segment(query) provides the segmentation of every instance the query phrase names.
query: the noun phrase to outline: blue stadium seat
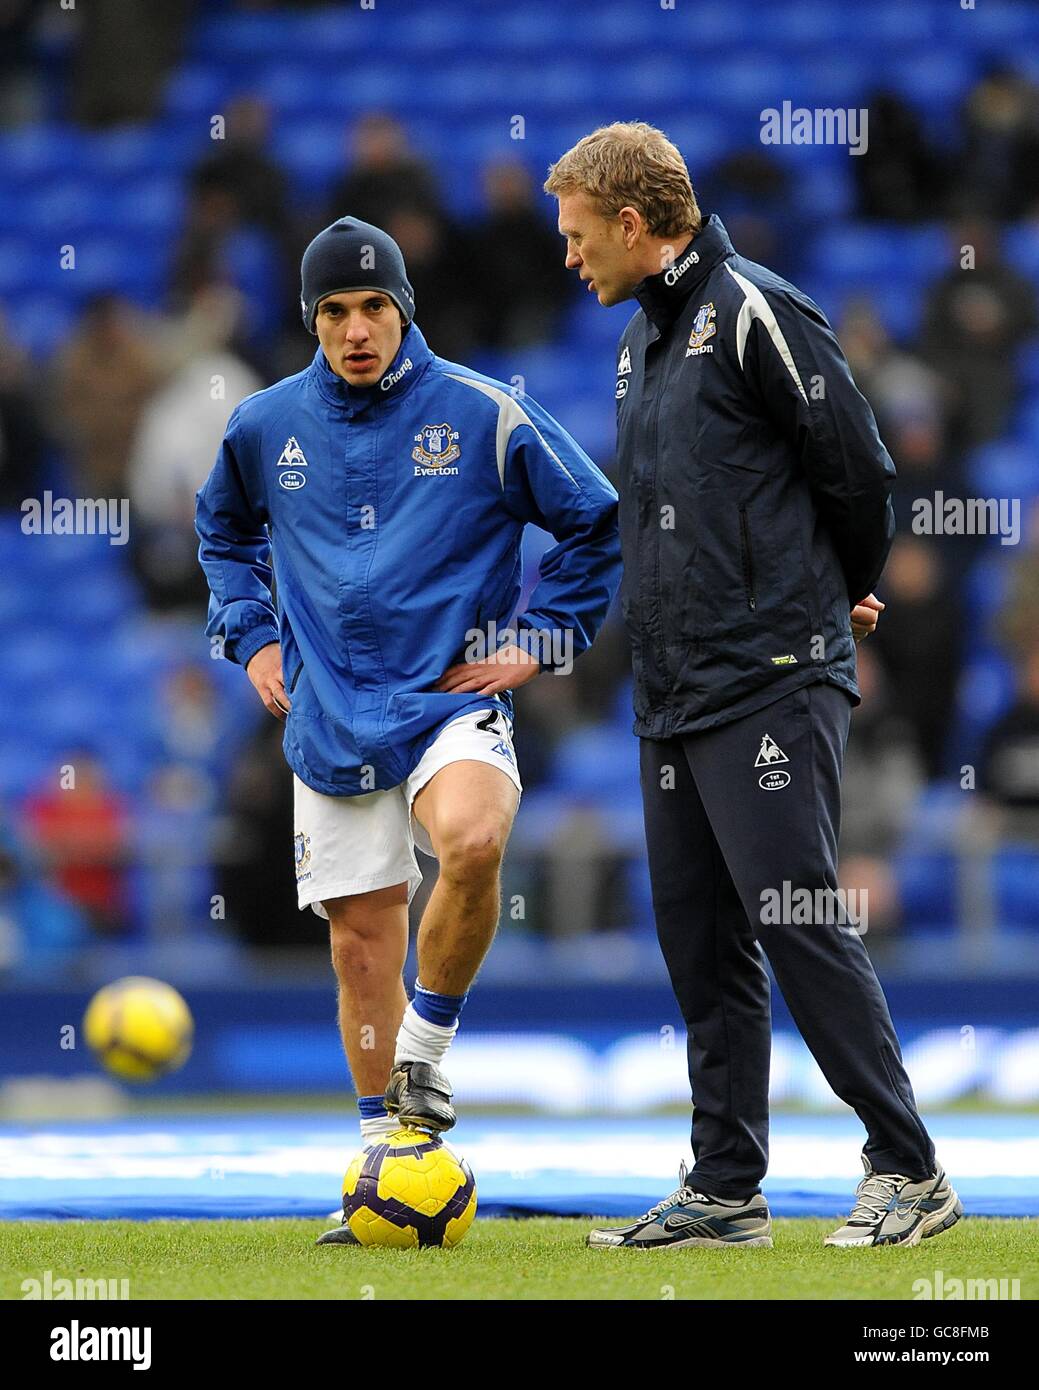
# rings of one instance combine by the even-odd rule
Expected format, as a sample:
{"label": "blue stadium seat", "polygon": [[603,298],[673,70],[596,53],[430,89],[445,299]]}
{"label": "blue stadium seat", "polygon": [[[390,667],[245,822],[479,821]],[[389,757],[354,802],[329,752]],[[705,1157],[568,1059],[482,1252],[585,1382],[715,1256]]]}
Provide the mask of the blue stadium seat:
{"label": "blue stadium seat", "polygon": [[[212,128],[208,116],[203,122],[193,113],[163,115],[159,128],[165,153],[155,165],[153,172],[157,175],[178,174],[183,178],[199,163],[222,147],[210,137]],[[218,110],[225,110],[223,105]]]}
{"label": "blue stadium seat", "polygon": [[54,761],[49,749],[42,745],[28,742],[22,730],[15,739],[5,737],[0,742],[0,812],[6,808],[13,808],[41,785],[44,779],[54,775]]}
{"label": "blue stadium seat", "polygon": [[552,412],[560,422],[573,436],[594,461],[602,467],[614,457],[616,446],[615,410],[611,391],[605,391],[598,397],[581,396],[559,401]]}
{"label": "blue stadium seat", "polygon": [[[929,113],[958,106],[979,74],[977,59],[964,52],[930,42],[915,44],[911,41],[906,44],[906,53],[894,56],[885,66],[885,75],[888,86],[908,99],[921,110]],[[900,10],[911,11],[914,7],[901,5]]]}
{"label": "blue stadium seat", "polygon": [[1024,222],[1005,228],[1002,237],[1002,246],[1006,258],[1012,266],[1039,286],[1039,229],[1034,224]]}
{"label": "blue stadium seat", "polygon": [[822,310],[833,325],[838,328],[848,304],[864,298],[873,304],[894,341],[904,344],[914,341],[919,331],[925,294],[924,287],[919,284],[897,283],[860,277],[821,277],[807,272],[799,277],[799,286]]}
{"label": "blue stadium seat", "polygon": [[28,543],[32,545],[36,557],[35,564],[46,573],[46,581],[52,588],[78,591],[80,585],[95,578],[100,582],[105,581],[113,574],[122,579],[126,552],[121,546],[111,544],[107,532],[63,535],[54,534],[31,538]]}
{"label": "blue stadium seat", "polygon": [[40,256],[37,246],[28,238],[19,238],[4,236],[0,241],[0,297],[14,294],[32,284],[37,277],[37,268]]}
{"label": "blue stadium seat", "polygon": [[564,37],[562,46],[596,55],[588,60],[596,65],[601,55],[621,53],[641,54],[649,50],[671,49],[679,46],[685,37],[680,24],[676,22],[679,5],[672,12],[662,12],[659,5],[633,6],[622,0],[608,0],[600,6],[591,7],[587,12],[589,21],[582,25],[579,36],[575,34],[571,14],[563,7],[553,5],[557,20],[560,15],[572,22],[569,40]]}
{"label": "blue stadium seat", "polygon": [[[394,56],[380,52],[361,63],[356,63],[343,70],[330,73],[325,84],[312,86],[315,99],[314,114],[338,111],[346,117],[352,113],[391,109],[404,114],[410,112],[417,121],[428,119],[429,103],[415,82],[415,75],[403,61],[387,61]],[[447,74],[438,74],[438,82]]]}
{"label": "blue stadium seat", "polygon": [[895,52],[930,48],[945,37],[945,32],[950,26],[943,24],[939,6],[925,0],[908,6],[901,0],[875,0],[867,14],[860,11],[859,38],[869,38],[878,46],[888,47]]}
{"label": "blue stadium seat", "polygon": [[949,850],[928,850],[924,851],[899,851],[893,857],[892,866],[896,877],[905,930],[908,935],[913,935],[921,928],[944,928],[951,931],[956,919],[956,877],[954,856]]}
{"label": "blue stadium seat", "polygon": [[554,344],[523,348],[499,355],[499,363],[507,373],[502,379],[511,384],[516,377],[518,388],[540,401],[562,391],[572,393],[571,380],[574,374],[574,355],[565,348]]}
{"label": "blue stadium seat", "polygon": [[675,9],[666,13],[666,27],[658,25],[655,30],[656,41],[671,42],[694,56],[702,54],[707,62],[714,62],[721,56],[746,49],[757,42],[761,21],[768,18],[768,10],[763,11],[752,5],[733,4],[704,6],[685,6],[677,2]]}
{"label": "blue stadium seat", "polygon": [[[573,49],[574,34],[573,15],[565,8],[554,3],[546,5],[507,6],[486,20],[473,26],[473,43],[479,48],[519,55],[556,53]],[[605,7],[599,11],[596,24],[590,28],[588,40],[591,45],[604,45],[603,34],[610,29],[609,9]],[[634,20],[633,29],[638,25],[638,11],[630,12]],[[628,41],[633,45],[639,41],[634,31]]]}
{"label": "blue stadium seat", "polygon": [[240,226],[223,240],[219,261],[222,274],[241,291],[248,301],[248,319],[250,331],[262,336],[274,335],[277,331],[281,316],[276,294],[271,291],[280,285],[281,263],[278,248],[269,234],[256,227]]}
{"label": "blue stadium seat", "polygon": [[[800,65],[798,87],[790,99],[798,106],[843,109],[867,106],[867,98],[884,78],[884,64],[876,54],[853,44],[843,49],[824,49],[815,57],[804,54]],[[841,153],[846,158],[859,158],[850,155],[842,148]]]}
{"label": "blue stadium seat", "polygon": [[990,498],[1039,497],[1039,452],[1036,447],[1039,442],[1039,414],[1033,405],[1030,417],[1030,426],[1037,432],[1024,444],[1001,441],[983,446],[972,455],[968,463],[968,478],[974,496]]}
{"label": "blue stadium seat", "polygon": [[178,176],[158,175],[128,182],[116,191],[108,195],[109,220],[126,231],[161,239],[160,250],[168,250],[177,240],[184,220],[186,199],[184,186]]}
{"label": "blue stadium seat", "polygon": [[16,296],[6,295],[2,301],[7,326],[15,342],[37,360],[49,358],[67,338],[76,317],[76,311],[67,295],[41,294],[27,285],[24,292]]}
{"label": "blue stadium seat", "polygon": [[815,162],[798,170],[796,200],[800,215],[807,219],[814,218],[822,222],[834,223],[851,215],[856,207],[856,194],[850,157],[843,157],[824,163]]}
{"label": "blue stadium seat", "polygon": [[1023,395],[1027,401],[1039,394],[1039,337],[1030,340],[1020,349],[1016,364]]}
{"label": "blue stadium seat", "polygon": [[978,5],[969,13],[970,31],[975,43],[979,44],[983,51],[993,52],[1000,48],[1009,53],[1018,52],[1018,46],[1026,42],[1039,40],[1039,7],[1015,2],[991,5]]}
{"label": "blue stadium seat", "polygon": [[[291,44],[285,44],[285,52],[310,65],[333,61],[353,63],[363,43],[367,52],[368,36],[371,32],[370,15],[357,8],[337,6],[325,6],[312,11],[295,14]],[[384,21],[389,17],[392,27],[395,16],[392,11],[388,15],[381,12],[378,18],[380,38]]]}
{"label": "blue stadium seat", "polygon": [[608,308],[599,305],[597,299],[582,286],[579,292],[579,298],[568,307],[563,332],[563,342],[581,349],[596,351],[606,348],[613,353],[624,329],[637,308],[636,304],[630,302]]}
{"label": "blue stadium seat", "polygon": [[10,681],[20,688],[42,689],[56,685],[68,675],[72,666],[68,653],[56,644],[52,632],[39,625],[28,631],[11,634],[6,645],[5,662],[10,672]]}
{"label": "blue stadium seat", "polygon": [[[609,714],[619,733],[631,733],[634,718],[633,705],[633,679],[629,677],[621,681],[615,691]],[[611,615],[607,622],[621,622],[618,602],[611,611]]]}
{"label": "blue stadium seat", "polygon": [[961,673],[957,689],[956,705],[949,743],[957,761],[974,763],[980,755],[984,736],[1013,703],[1015,688],[1014,674],[1009,662],[1002,653],[981,645],[971,652]]}
{"label": "blue stadium seat", "polygon": [[78,678],[57,683],[53,689],[39,694],[25,715],[25,727],[32,730],[32,737],[57,752],[71,752],[79,745],[91,747],[100,736],[126,733],[123,711],[115,706],[88,681]]}
{"label": "blue stadium seat", "polygon": [[798,55],[819,48],[827,55],[842,53],[844,45],[861,38],[862,24],[855,11],[821,0],[792,0],[782,6],[726,6],[737,11],[742,11],[750,30],[744,35],[772,51],[788,50]]}
{"label": "blue stadium seat", "polygon": [[[706,170],[734,148],[735,132],[731,123],[722,116],[710,111],[696,112],[690,116],[686,101],[679,100],[676,104],[673,114],[663,120],[663,127],[669,137],[681,151],[689,166],[695,189]],[[567,147],[558,145],[554,158]]]}
{"label": "blue stadium seat", "polygon": [[31,240],[37,233],[37,224],[33,189],[6,180],[0,171],[0,205],[3,209],[2,230],[5,240],[19,236]]}
{"label": "blue stadium seat", "polygon": [[321,101],[314,99],[324,95],[323,83],[316,83],[314,69],[302,62],[280,62],[268,68],[263,80],[263,97],[284,121],[321,108]]}
{"label": "blue stadium seat", "polygon": [[300,122],[278,122],[272,144],[272,154],[284,167],[298,188],[312,194],[325,188],[336,179],[342,176],[346,166],[345,121],[341,115],[329,119],[326,114],[325,119]]}
{"label": "blue stadium seat", "polygon": [[1000,550],[994,549],[976,561],[967,574],[963,590],[968,630],[973,641],[991,639],[990,625],[993,618],[1001,610],[1007,599],[1010,571],[1006,555]]}
{"label": "blue stadium seat", "polygon": [[75,629],[98,629],[109,632],[129,613],[135,610],[139,600],[137,590],[128,576],[115,569],[108,572],[88,572],[76,583],[74,601],[69,612]]}
{"label": "blue stadium seat", "polygon": [[639,795],[638,747],[635,738],[619,738],[615,727],[609,724],[587,725],[573,732],[560,744],[555,761],[552,784],[578,798],[605,802],[614,797],[621,798]]}
{"label": "blue stadium seat", "polygon": [[208,63],[187,64],[173,70],[168,80],[164,94],[163,109],[164,115],[175,117],[187,116],[196,120],[200,128],[206,130],[210,116],[225,110],[229,95],[229,83],[224,69]]}
{"label": "blue stadium seat", "polygon": [[38,126],[30,125],[14,132],[0,134],[0,165],[5,181],[22,186],[37,187],[48,180],[82,168],[84,163],[84,140],[81,132],[73,126],[43,124]]}
{"label": "blue stadium seat", "polygon": [[[149,302],[159,293],[163,285],[166,262],[170,248],[164,243],[132,238],[95,236],[81,239],[76,246],[76,273],[68,275],[72,292],[82,299],[92,294],[115,290]],[[59,270],[50,281],[50,287],[55,287],[57,277],[65,273]]]}
{"label": "blue stadium seat", "polygon": [[124,180],[135,181],[164,173],[181,171],[184,163],[182,142],[170,137],[169,128],[152,125],[121,126],[84,136],[86,143],[84,166],[102,183],[115,184]]}
{"label": "blue stadium seat", "polygon": [[858,278],[869,281],[896,278],[902,281],[916,281],[933,278],[948,266],[950,255],[949,232],[942,226],[908,227],[887,223],[850,223],[821,232],[816,239],[812,256],[812,265],[819,273],[830,276]]}
{"label": "blue stadium seat", "polygon": [[[510,133],[511,127],[507,118],[497,116],[493,119],[467,120],[453,120],[415,131],[415,142],[427,155],[437,168],[445,167],[440,151],[442,147],[449,155],[449,160],[470,165],[470,177],[477,177],[482,166],[493,160],[516,157],[529,159],[531,152],[527,139],[512,140]],[[450,201],[453,208],[457,184],[444,178],[444,186],[451,189]]]}
{"label": "blue stadium seat", "polygon": [[1010,442],[1022,446],[1024,449],[1034,451],[1039,443],[1039,400],[1033,390],[1022,389],[1020,403],[1014,417],[1012,437]]}
{"label": "blue stadium seat", "polygon": [[993,866],[998,919],[1001,927],[1021,927],[1035,932],[1039,928],[1039,853],[1034,845],[1010,844],[1000,848]]}
{"label": "blue stadium seat", "polygon": [[101,181],[92,173],[51,182],[31,199],[32,215],[36,234],[55,246],[73,242],[84,233],[103,234],[119,224],[115,215],[110,187]]}
{"label": "blue stadium seat", "polygon": [[284,55],[292,51],[302,33],[302,16],[291,10],[250,10],[244,12],[204,15],[192,26],[190,48],[191,56],[198,62],[218,53],[228,64],[263,64],[272,54]]}

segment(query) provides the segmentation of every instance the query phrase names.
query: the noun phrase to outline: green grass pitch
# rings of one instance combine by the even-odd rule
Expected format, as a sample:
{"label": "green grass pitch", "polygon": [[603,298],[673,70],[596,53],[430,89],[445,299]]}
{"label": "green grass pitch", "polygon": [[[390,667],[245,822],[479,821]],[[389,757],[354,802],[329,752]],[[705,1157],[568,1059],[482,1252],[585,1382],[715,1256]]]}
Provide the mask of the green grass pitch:
{"label": "green grass pitch", "polygon": [[690,1249],[670,1252],[588,1250],[582,1245],[589,1221],[539,1218],[519,1220],[479,1219],[456,1250],[377,1251],[313,1244],[328,1223],[310,1220],[0,1222],[0,1298],[23,1299],[22,1280],[43,1278],[127,1278],[131,1299],[346,1299],[617,1300],[714,1299],[913,1300],[915,1280],[954,1279],[1018,1279],[1021,1300],[1034,1299],[1039,1291],[1039,1220],[965,1219],[948,1232],[911,1249],[843,1250],[822,1247],[822,1238],[837,1222],[805,1218],[774,1221],[774,1249]]}

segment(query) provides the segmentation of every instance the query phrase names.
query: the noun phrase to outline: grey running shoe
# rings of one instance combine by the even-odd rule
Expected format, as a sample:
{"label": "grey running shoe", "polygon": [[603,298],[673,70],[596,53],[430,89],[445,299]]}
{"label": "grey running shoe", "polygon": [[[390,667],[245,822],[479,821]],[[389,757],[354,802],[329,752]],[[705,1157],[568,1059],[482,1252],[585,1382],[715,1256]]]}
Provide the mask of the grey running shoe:
{"label": "grey running shoe", "polygon": [[436,1132],[448,1130],[455,1124],[456,1116],[451,1103],[452,1089],[447,1079],[437,1067],[430,1063],[418,1061],[402,1061],[393,1064],[385,1096],[385,1105],[388,1113],[397,1117],[402,1125],[425,1129]]}
{"label": "grey running shoe", "polygon": [[874,1172],[868,1159],[864,1153],[862,1159],[866,1174],[856,1189],[857,1202],[845,1224],[825,1238],[825,1245],[849,1247],[901,1244],[912,1246],[949,1228],[964,1214],[962,1204],[940,1164],[934,1174],[920,1182],[899,1174]]}
{"label": "grey running shoe", "polygon": [[772,1247],[771,1218],[765,1197],[760,1192],[746,1201],[720,1200],[701,1193],[687,1185],[688,1170],[684,1161],[679,1168],[679,1188],[630,1225],[593,1230],[587,1237],[587,1245],[594,1248],[624,1248],[653,1249],[731,1245]]}

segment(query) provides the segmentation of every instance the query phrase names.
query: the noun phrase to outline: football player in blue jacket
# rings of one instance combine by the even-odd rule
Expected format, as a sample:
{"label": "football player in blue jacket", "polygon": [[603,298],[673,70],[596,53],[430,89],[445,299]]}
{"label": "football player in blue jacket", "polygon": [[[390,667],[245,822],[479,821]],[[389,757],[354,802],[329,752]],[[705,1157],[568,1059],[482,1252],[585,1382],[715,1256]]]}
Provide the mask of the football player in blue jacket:
{"label": "football player in blue jacket", "polygon": [[[246,671],[268,710],[286,723],[284,746],[295,788],[295,862],[299,902],[329,920],[343,1043],[359,1098],[363,1142],[373,1142],[405,1122],[440,1132],[455,1124],[450,1085],[440,1069],[469,987],[495,933],[500,907],[499,867],[522,790],[512,742],[512,691],[546,670],[566,671],[600,628],[620,578],[616,491],[578,444],[535,402],[500,383],[432,353],[414,320],[414,301],[400,249],[382,230],[347,216],[315,237],[302,259],[302,315],[320,344],[309,368],[245,399],[232,414],[215,467],[196,498],[201,560],[211,591],[208,633]],[[408,904],[421,880],[414,846],[439,859],[440,872],[418,931],[418,982],[410,1004],[401,978],[408,942]],[[512,624],[521,586],[521,536],[528,522],[554,535],[527,608]]]}

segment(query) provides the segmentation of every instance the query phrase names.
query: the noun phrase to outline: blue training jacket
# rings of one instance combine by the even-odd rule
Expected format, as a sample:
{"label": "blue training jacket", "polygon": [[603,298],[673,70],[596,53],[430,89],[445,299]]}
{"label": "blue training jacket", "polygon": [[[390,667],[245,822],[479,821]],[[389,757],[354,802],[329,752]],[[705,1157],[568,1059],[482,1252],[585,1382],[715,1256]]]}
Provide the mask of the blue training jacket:
{"label": "blue training jacket", "polygon": [[[466,712],[495,705],[512,718],[511,691],[496,697],[435,692],[432,688],[448,667],[464,660],[475,630],[508,629],[521,588],[521,534],[529,521],[552,533],[558,543],[542,558],[539,580],[525,613],[512,624],[544,634],[533,639],[544,669],[591,645],[621,579],[616,491],[583,450],[540,406],[488,377],[435,356],[412,322],[387,373],[373,388],[353,388],[331,370],[320,346],[309,368],[243,400],[231,415],[216,464],[196,499],[201,561],[211,592],[207,634],[223,638],[225,655],[244,666],[261,647],[280,638],[285,684],[291,703],[283,744],[288,763],[305,784],[322,793],[347,796],[391,788],[405,780],[444,724]],[[559,633],[569,633],[570,651],[560,646]]]}

